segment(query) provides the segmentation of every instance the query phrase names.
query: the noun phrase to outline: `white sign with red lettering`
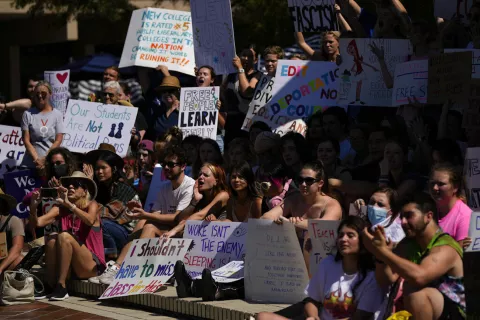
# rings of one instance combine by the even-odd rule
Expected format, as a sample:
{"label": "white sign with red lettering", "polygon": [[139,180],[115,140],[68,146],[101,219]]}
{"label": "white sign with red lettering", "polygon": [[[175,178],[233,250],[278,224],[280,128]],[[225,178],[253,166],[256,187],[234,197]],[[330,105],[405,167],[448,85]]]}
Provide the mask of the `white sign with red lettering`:
{"label": "white sign with red lettering", "polygon": [[322,259],[326,258],[329,255],[335,255],[337,250],[336,244],[337,236],[337,230],[340,224],[340,221],[321,220],[309,220],[308,225],[308,233],[310,237],[312,245],[312,250],[310,254],[310,267],[309,269],[312,276],[315,274]]}

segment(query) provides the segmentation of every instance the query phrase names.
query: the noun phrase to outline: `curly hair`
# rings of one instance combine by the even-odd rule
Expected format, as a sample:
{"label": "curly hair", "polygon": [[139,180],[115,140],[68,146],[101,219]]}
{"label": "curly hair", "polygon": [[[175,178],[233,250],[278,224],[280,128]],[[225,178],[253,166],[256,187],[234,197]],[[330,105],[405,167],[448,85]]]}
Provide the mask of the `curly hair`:
{"label": "curly hair", "polygon": [[61,147],[56,147],[58,148],[51,149],[49,153],[47,154],[45,162],[45,169],[47,181],[51,179],[54,175],[54,169],[53,171],[54,164],[52,163],[52,159],[54,155],[60,154],[63,158],[67,167],[67,176],[71,176],[75,170],[76,172],[77,167],[77,163],[74,156],[68,149]]}

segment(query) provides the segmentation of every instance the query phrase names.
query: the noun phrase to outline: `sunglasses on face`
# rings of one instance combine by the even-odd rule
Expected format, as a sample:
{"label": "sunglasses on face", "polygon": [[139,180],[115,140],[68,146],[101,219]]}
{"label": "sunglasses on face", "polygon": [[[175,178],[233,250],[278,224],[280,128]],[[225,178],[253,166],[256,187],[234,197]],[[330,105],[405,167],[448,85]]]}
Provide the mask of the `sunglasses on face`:
{"label": "sunglasses on face", "polygon": [[45,99],[46,98],[48,93],[46,92],[39,92],[34,95],[38,98],[41,97],[43,99]]}
{"label": "sunglasses on face", "polygon": [[175,166],[179,166],[181,164],[177,163],[173,162],[174,161],[168,161],[170,162],[165,162],[161,163],[162,168],[163,167],[174,168]]}
{"label": "sunglasses on face", "polygon": [[106,97],[112,98],[116,95],[113,93],[107,92],[103,92],[103,96]]}
{"label": "sunglasses on face", "polygon": [[166,90],[161,93],[164,95],[171,95],[175,94],[176,90]]}
{"label": "sunglasses on face", "polygon": [[68,182],[68,186],[73,186],[75,190],[76,189],[77,189],[81,187],[81,188],[85,189],[85,187],[83,183],[79,181],[73,181],[69,183]]}
{"label": "sunglasses on face", "polygon": [[320,180],[312,177],[299,177],[296,179],[296,183],[298,187],[304,183],[308,186],[310,186],[315,183],[319,181]]}

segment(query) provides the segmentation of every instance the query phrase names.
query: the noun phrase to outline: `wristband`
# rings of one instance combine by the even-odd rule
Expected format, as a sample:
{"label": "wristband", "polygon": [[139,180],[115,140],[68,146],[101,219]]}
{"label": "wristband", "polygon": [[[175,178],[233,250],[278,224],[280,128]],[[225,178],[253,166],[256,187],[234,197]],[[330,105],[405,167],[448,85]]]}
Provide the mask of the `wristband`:
{"label": "wristband", "polygon": [[241,69],[238,69],[238,73],[245,73],[245,71],[242,67]]}

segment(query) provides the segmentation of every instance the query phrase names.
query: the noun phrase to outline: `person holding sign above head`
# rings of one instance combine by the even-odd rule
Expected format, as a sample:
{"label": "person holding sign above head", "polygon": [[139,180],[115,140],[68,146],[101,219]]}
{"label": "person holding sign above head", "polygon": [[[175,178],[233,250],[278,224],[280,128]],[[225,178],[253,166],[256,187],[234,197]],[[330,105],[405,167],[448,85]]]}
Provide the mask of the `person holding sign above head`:
{"label": "person holding sign above head", "polygon": [[187,220],[201,220],[214,221],[218,219],[224,219],[226,216],[226,211],[227,203],[230,197],[228,188],[226,182],[226,178],[224,170],[219,166],[211,163],[205,162],[201,168],[193,189],[193,195],[190,203],[175,219],[179,223],[175,227],[161,236],[166,237],[174,237],[183,233]]}
{"label": "person holding sign above head", "polygon": [[153,238],[160,236],[172,227],[177,224],[177,216],[191,204],[194,185],[196,181],[185,175],[186,161],[186,155],[182,148],[176,146],[168,148],[161,166],[167,180],[161,184],[154,203],[146,204],[146,210],[141,208],[141,204],[137,201],[132,201],[127,204],[132,211],[127,213],[131,220],[139,220],[134,231],[128,238],[128,242],[123,248],[116,261],[109,261],[107,265],[107,270],[100,276],[89,279],[89,281],[95,283],[110,284],[114,278],[129,251],[132,241],[136,239]]}
{"label": "person holding sign above head", "polygon": [[[55,206],[44,215],[37,217],[37,208],[41,203],[40,191],[34,192],[30,206],[31,221],[37,228],[46,226],[57,220],[60,221],[61,231],[56,237],[51,237],[46,246],[45,254],[46,254],[48,283],[50,287],[55,289],[50,296],[50,300],[64,300],[69,297],[66,287],[66,281],[71,269],[79,279],[87,279],[102,272],[105,268],[105,262],[102,229],[98,211],[99,207],[95,199],[97,195],[97,186],[94,181],[81,172],[77,171],[69,177],[62,177]],[[36,299],[45,298],[43,296]]]}
{"label": "person holding sign above head", "polygon": [[53,108],[50,102],[52,94],[52,87],[47,81],[39,81],[35,87],[33,98],[33,107],[24,112],[21,125],[26,151],[22,164],[28,167],[35,167],[39,170],[43,170],[45,166],[45,157],[51,149],[59,147],[61,145],[65,131],[63,123],[63,116],[61,112]]}
{"label": "person holding sign above head", "polygon": [[340,32],[336,31],[329,31],[321,33],[322,41],[321,40],[322,47],[321,51],[316,51],[307,44],[305,40],[302,32],[295,32],[295,38],[298,45],[307,55],[312,61],[323,61],[334,62],[338,64],[342,63],[341,62],[340,57],[340,50],[339,52],[340,45],[339,41],[340,37]]}
{"label": "person holding sign above head", "polygon": [[[365,250],[361,235],[366,225],[365,221],[358,217],[350,216],[341,222],[338,228],[338,237],[336,242],[337,250],[336,256],[329,256],[321,261],[318,266],[318,270],[310,281],[306,290],[308,297],[303,302],[304,319],[330,320],[337,319],[383,319],[378,315],[383,308],[385,295],[376,282],[374,270],[374,260],[371,254]],[[288,318],[272,313],[262,312],[257,315],[257,320],[282,320]],[[298,314],[293,316],[297,319]]]}

